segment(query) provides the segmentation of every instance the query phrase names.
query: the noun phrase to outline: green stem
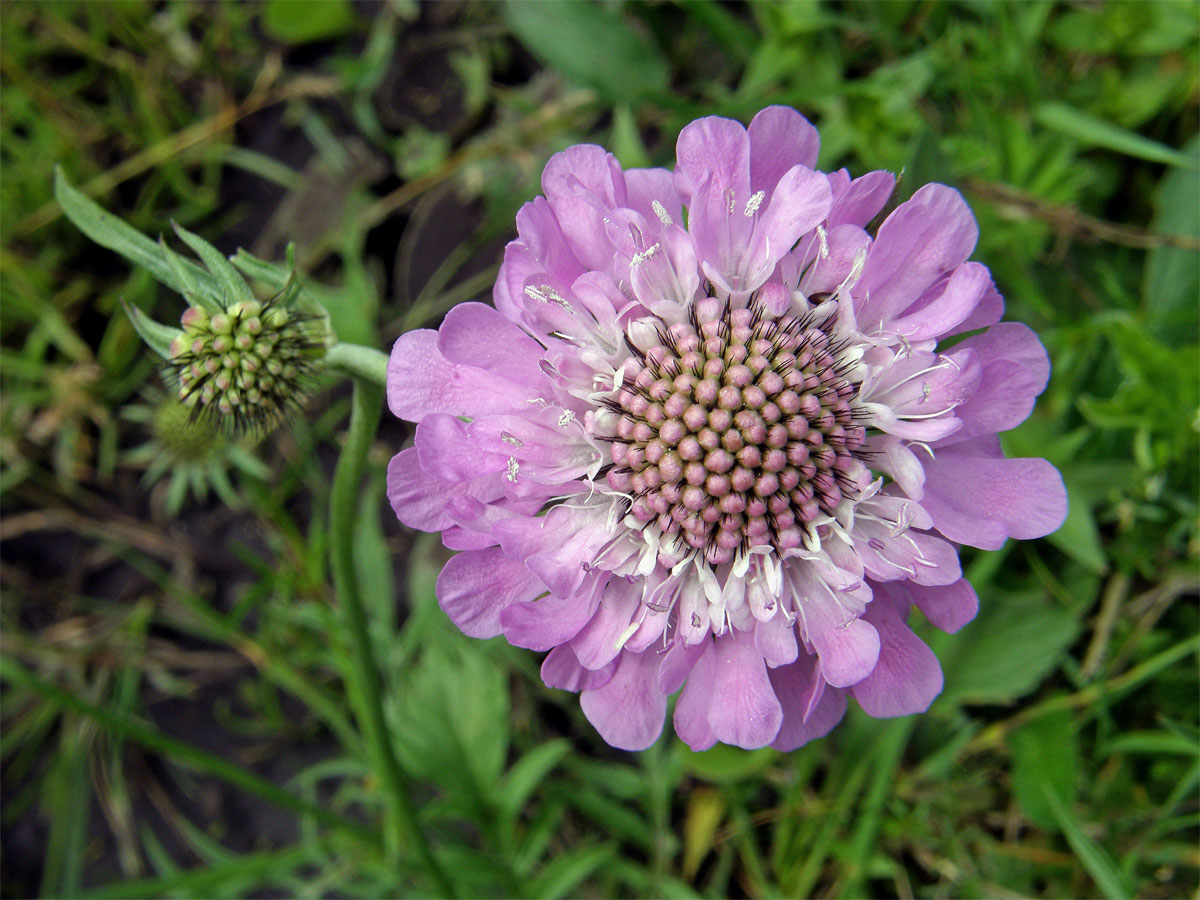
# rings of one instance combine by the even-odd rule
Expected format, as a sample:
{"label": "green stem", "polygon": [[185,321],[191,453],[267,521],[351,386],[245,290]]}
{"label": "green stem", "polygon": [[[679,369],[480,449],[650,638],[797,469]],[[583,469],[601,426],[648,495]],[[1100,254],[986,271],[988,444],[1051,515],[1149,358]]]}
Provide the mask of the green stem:
{"label": "green stem", "polygon": [[336,468],[330,495],[330,536],[333,577],[351,647],[354,672],[363,707],[359,714],[368,745],[372,750],[390,805],[389,829],[392,834],[391,850],[399,837],[416,854],[442,896],[453,897],[454,891],[450,881],[436,860],[418,821],[407,776],[400,766],[392,745],[385,718],[380,674],[371,647],[366,613],[359,594],[353,556],[358,504],[367,456],[381,418],[383,386],[373,380],[356,378],[354,382],[353,403],[348,435]]}
{"label": "green stem", "polygon": [[380,350],[368,346],[346,343],[337,343],[328,349],[323,361],[326,368],[342,373],[375,386],[383,387],[386,383],[388,355]]}

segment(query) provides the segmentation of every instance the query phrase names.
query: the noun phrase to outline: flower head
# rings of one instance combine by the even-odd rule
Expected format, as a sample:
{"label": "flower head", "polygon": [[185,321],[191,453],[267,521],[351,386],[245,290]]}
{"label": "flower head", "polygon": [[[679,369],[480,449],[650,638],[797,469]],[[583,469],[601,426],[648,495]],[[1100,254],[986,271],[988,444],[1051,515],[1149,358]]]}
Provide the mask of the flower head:
{"label": "flower head", "polygon": [[953,631],[974,617],[978,599],[959,568],[957,544],[997,549],[1007,537],[1032,538],[1057,529],[1067,510],[1061,478],[1044,459],[1004,459],[996,435],[1026,419],[1048,378],[1048,359],[1033,331],[1000,321],[1004,306],[985,266],[969,261],[978,227],[960,194],[942,185],[926,185],[888,215],[873,235],[866,229],[894,193],[893,175],[815,172],[818,133],[792,109],[774,106],[759,113],[748,128],[721,117],[697,120],[679,135],[676,169],[623,169],[602,147],[577,145],[551,158],[542,177],[543,194],[520,210],[490,306],[470,302],[451,309],[439,331],[412,331],[395,342],[387,391],[394,414],[417,423],[415,445],[392,459],[388,493],[401,522],[441,534],[455,555],[438,578],[439,604],[465,633],[549,652],[541,671],[547,686],[580,692],[583,711],[609,744],[639,750],[657,739],[673,692],[675,730],[695,750],[722,743],[789,750],[828,732],[843,714],[848,694],[874,717],[922,712],[942,688],[938,660],[905,624],[914,603],[937,627]]}
{"label": "flower head", "polygon": [[243,430],[269,426],[282,419],[288,407],[298,407],[304,397],[305,387],[327,347],[318,319],[273,301],[264,304],[255,300],[237,301],[211,316],[203,306],[189,306],[181,319],[182,331],[169,345],[168,365],[174,370],[179,386],[178,399],[196,414],[218,415]]}

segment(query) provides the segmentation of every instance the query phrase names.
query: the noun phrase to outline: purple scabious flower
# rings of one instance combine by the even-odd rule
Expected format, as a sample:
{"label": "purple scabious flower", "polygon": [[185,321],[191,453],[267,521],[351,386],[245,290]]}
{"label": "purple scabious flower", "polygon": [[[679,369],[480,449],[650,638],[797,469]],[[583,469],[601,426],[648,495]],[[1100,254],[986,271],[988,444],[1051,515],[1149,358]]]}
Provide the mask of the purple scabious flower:
{"label": "purple scabious flower", "polygon": [[891,173],[817,172],[818,132],[795,110],[771,106],[748,126],[715,116],[690,123],[678,137],[676,169],[623,169],[601,146],[575,145],[549,159],[538,198],[522,207],[494,289],[494,307],[470,302],[451,309],[440,329],[409,332],[396,341],[389,364],[388,400],[396,416],[417,423],[414,447],[398,453],[388,469],[388,493],[399,519],[409,527],[439,532],[454,556],[437,580],[439,604],[465,634],[549,652],[540,671],[547,686],[580,692],[582,710],[608,743],[629,750],[646,748],[659,736],[672,693],[675,731],[693,750],[726,744],[790,750],[829,731],[842,717],[849,694],[873,717],[923,712],[943,686],[938,660],[905,624],[913,604],[938,628],[954,632],[977,613],[977,597],[960,572],[957,545],[998,549],[1007,538],[1034,538],[1056,530],[1066,515],[1061,476],[1045,459],[1004,459],[997,434],[1025,420],[1048,379],[1048,359],[1036,335],[1022,324],[1000,322],[1004,305],[985,266],[969,261],[978,225],[958,191],[933,183],[922,188],[868,232],[895,189]]}

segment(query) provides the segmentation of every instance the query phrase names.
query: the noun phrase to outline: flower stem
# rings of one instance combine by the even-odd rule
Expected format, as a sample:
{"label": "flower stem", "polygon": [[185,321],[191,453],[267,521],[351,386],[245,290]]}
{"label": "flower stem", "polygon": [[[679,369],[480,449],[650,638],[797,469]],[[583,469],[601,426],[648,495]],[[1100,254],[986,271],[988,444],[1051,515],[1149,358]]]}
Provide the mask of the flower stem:
{"label": "flower stem", "polygon": [[389,847],[394,853],[400,840],[416,855],[441,896],[454,897],[452,884],[436,860],[418,820],[411,796],[410,783],[395,754],[384,714],[380,673],[371,647],[366,614],[359,592],[353,557],[354,536],[363,476],[368,453],[381,417],[383,388],[372,380],[354,378],[352,410],[347,438],[336,468],[330,495],[330,537],[333,578],[351,647],[354,672],[362,707],[359,717],[389,802]]}
{"label": "flower stem", "polygon": [[337,343],[328,349],[323,359],[326,368],[348,375],[357,380],[368,382],[373,385],[383,387],[386,383],[388,355],[380,350],[368,346],[346,343]]}

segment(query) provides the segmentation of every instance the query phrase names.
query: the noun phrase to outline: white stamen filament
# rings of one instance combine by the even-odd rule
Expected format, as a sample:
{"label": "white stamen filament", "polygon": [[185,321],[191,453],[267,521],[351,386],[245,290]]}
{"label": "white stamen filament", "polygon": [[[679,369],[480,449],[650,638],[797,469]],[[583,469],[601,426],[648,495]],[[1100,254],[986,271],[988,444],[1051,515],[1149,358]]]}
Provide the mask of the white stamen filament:
{"label": "white stamen filament", "polygon": [[661,248],[661,244],[656,243],[641,252],[634,254],[630,262],[630,266],[637,266],[651,259]]}
{"label": "white stamen filament", "polygon": [[760,207],[765,197],[765,192],[761,190],[753,194],[748,200],[744,209],[744,216],[748,218],[752,217]]}

